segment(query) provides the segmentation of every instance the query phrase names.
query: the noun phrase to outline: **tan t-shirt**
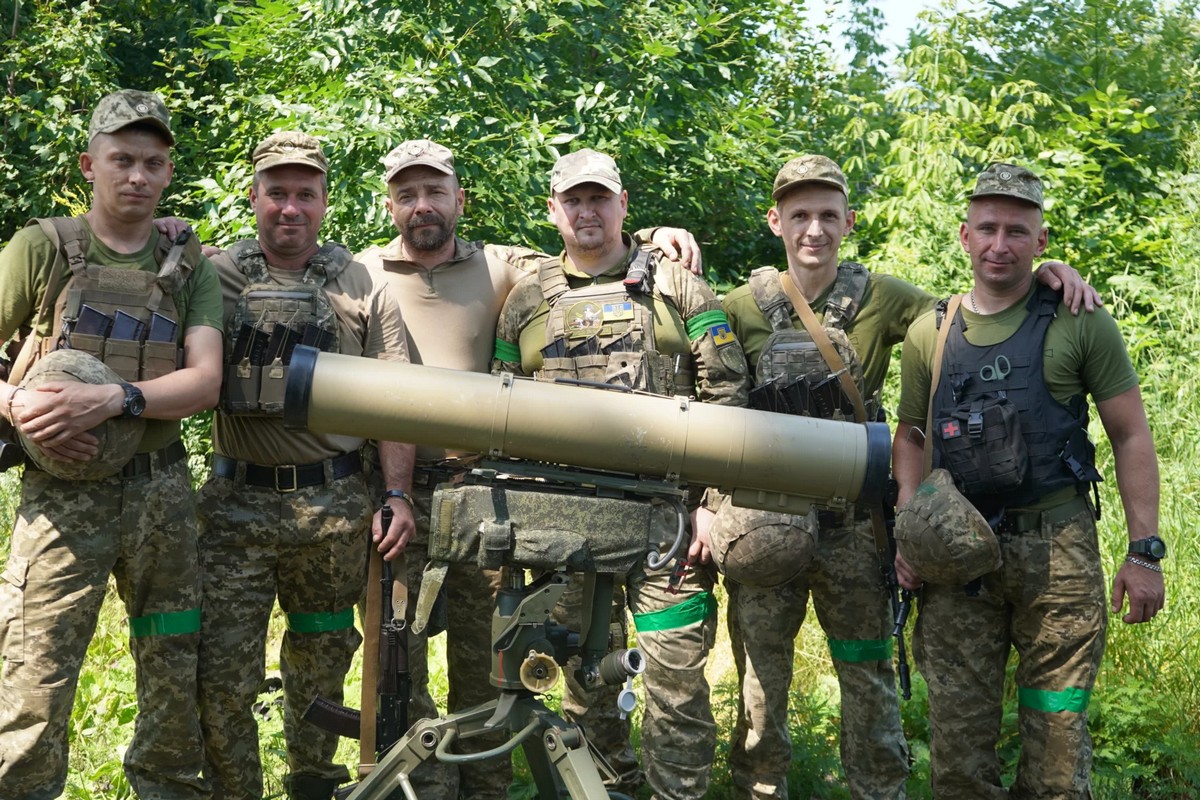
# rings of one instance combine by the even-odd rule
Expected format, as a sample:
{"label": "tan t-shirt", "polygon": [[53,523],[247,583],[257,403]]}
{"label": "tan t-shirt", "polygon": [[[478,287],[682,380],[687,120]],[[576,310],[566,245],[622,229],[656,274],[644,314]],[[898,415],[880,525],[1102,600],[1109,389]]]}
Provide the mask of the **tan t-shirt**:
{"label": "tan t-shirt", "polygon": [[[332,280],[323,285],[339,320],[339,353],[391,361],[409,361],[405,324],[398,305],[384,283],[376,283],[364,265],[353,260]],[[300,464],[316,462],[359,449],[364,442],[362,438],[284,429],[282,418],[232,415],[217,412],[213,427],[214,451],[222,455],[263,465]],[[220,277],[225,316],[232,314],[242,289],[250,282],[226,253],[213,258]],[[301,282],[304,272],[269,268],[270,279],[283,287]]]}
{"label": "tan t-shirt", "polygon": [[[429,269],[400,257],[400,241],[398,237],[384,247],[374,246],[356,256],[377,279],[381,277],[398,303],[405,323],[409,356],[414,363],[443,368],[486,373],[489,369],[494,346],[496,323],[502,306],[514,285],[525,275],[535,272],[537,263],[544,255],[528,248],[487,245],[456,238],[454,258]],[[446,451],[428,447],[418,447],[418,462],[428,462],[446,457]]]}

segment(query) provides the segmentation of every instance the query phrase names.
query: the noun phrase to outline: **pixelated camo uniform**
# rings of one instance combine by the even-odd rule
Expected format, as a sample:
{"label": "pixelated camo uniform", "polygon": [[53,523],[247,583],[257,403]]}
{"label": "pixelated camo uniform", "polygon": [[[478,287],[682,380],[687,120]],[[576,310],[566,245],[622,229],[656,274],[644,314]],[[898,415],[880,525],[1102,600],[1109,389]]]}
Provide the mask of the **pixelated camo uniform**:
{"label": "pixelated camo uniform", "polygon": [[[130,647],[135,666],[138,711],[132,740],[124,755],[126,777],[139,796],[184,800],[209,796],[201,774],[201,734],[195,708],[195,674],[200,625],[200,582],[193,497],[185,458],[169,463],[147,457],[147,472],[127,479],[116,477],[95,481],[67,481],[27,466],[9,556],[0,585],[0,647],[4,660],[0,697],[0,797],[53,798],[63,793],[68,768],[68,727],[81,666],[96,624],[111,572],[129,617]],[[51,243],[34,226],[19,233],[0,256],[0,331],[5,339],[19,323],[30,317],[40,301],[38,266],[47,274],[54,255]],[[197,324],[220,328],[220,304],[215,271],[205,259],[176,298],[183,331]],[[144,250],[134,254],[117,254],[93,238],[86,255],[89,263],[157,271],[158,236],[154,233]],[[183,454],[177,421],[157,420],[153,448],[172,443],[164,452]]]}
{"label": "pixelated camo uniform", "polygon": [[[1087,728],[1087,707],[1103,655],[1108,613],[1096,526],[1087,499],[1070,486],[1029,503],[1030,508],[1009,508],[997,533],[1002,557],[1001,570],[984,576],[973,595],[958,587],[926,583],[914,634],[914,656],[929,686],[930,712],[931,781],[938,796],[981,798],[1090,798],[1091,741]],[[1058,404],[1088,395],[1101,403],[1137,386],[1138,381],[1116,321],[1103,309],[1073,317],[1059,304],[1046,332],[1041,354],[1045,386]],[[920,318],[904,343],[899,420],[924,426],[937,332],[934,313]],[[968,344],[980,347],[1011,343],[1011,364],[1029,363],[1014,335],[1030,313],[1023,302],[987,317],[962,310]],[[1003,789],[997,754],[1007,664],[1011,648],[1018,652],[1016,679],[1021,753],[1014,785]]]}
{"label": "pixelated camo uniform", "polygon": [[[703,281],[645,246],[631,249],[628,261],[595,278],[575,269],[565,256],[547,261],[538,274],[517,285],[500,316],[493,370],[548,379],[562,375],[669,394],[693,394],[703,401],[734,405],[745,404],[748,381],[745,359],[717,299]],[[642,721],[642,766],[657,798],[676,800],[702,797],[707,789],[716,740],[704,667],[713,642],[716,605],[712,592],[714,572],[700,568],[689,575],[676,594],[669,589],[672,564],[655,573],[639,568],[626,577],[626,600],[636,626],[638,646],[647,654],[647,668],[643,677],[645,708]],[[615,744],[627,742],[628,726],[617,719],[613,699],[569,697],[563,701],[567,711],[588,709],[580,719],[592,737]],[[654,254],[646,291],[629,291],[622,281],[632,276],[640,254]],[[605,754],[623,776],[624,790],[637,781],[624,753],[612,750]]]}
{"label": "pixelated camo uniform", "polygon": [[[341,703],[344,677],[362,637],[354,626],[354,609],[365,587],[369,528],[375,505],[357,457],[362,439],[285,430],[280,416],[242,416],[218,411],[213,425],[216,462],[236,465],[228,478],[217,473],[202,488],[199,502],[204,595],[200,675],[201,718],[206,742],[206,769],[216,797],[259,800],[263,793],[257,724],[251,709],[264,676],[267,626],[276,596],[288,622],[280,654],[288,767],[287,786],[291,798],[327,797],[334,786],[349,779],[347,767],[333,762],[339,737],[301,719],[303,712],[316,695]],[[284,287],[314,281],[323,287],[339,322],[339,349],[342,354],[389,360],[407,360],[404,328],[395,301],[343,248],[326,246],[298,273],[270,269],[269,280]],[[266,263],[255,241],[231,248],[239,263],[227,254],[216,258],[228,316],[251,275],[261,275]],[[292,491],[290,465],[316,464],[321,477]],[[249,470],[265,471],[283,488],[250,481]]]}
{"label": "pixelated camo uniform", "polygon": [[[869,515],[851,510],[847,513],[814,512],[799,519],[813,531],[817,554],[809,568],[787,583],[771,588],[749,587],[726,579],[729,606],[728,623],[741,689],[730,759],[737,798],[784,800],[788,797],[787,775],[792,755],[788,713],[797,635],[807,615],[809,597],[827,640],[841,695],[840,753],[849,794],[855,799],[904,797],[909,768],[908,751],[901,726],[892,657],[891,610],[884,588]],[[842,329],[862,364],[864,398],[875,396],[885,377],[892,347],[903,339],[909,323],[934,304],[930,295],[895,278],[871,273],[861,299],[844,295],[837,280],[810,305],[828,326],[828,307],[848,308],[857,300],[857,308]],[[758,365],[773,327],[746,284],[727,295],[723,306],[751,364]],[[782,309],[797,331],[804,326],[789,304]]]}

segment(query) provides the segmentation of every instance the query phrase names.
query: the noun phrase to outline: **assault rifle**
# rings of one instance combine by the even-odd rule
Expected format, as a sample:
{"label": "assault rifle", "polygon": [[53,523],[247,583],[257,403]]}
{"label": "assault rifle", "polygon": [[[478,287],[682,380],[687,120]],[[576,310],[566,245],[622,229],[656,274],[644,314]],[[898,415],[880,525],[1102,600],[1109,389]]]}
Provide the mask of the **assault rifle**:
{"label": "assault rifle", "polygon": [[[375,715],[374,748],[364,747],[364,751],[373,749],[377,760],[402,738],[409,728],[408,710],[412,687],[408,659],[408,626],[403,610],[397,615],[394,595],[395,579],[392,562],[380,559],[379,576],[380,617],[377,653],[364,652],[366,658],[377,657],[378,670],[375,689]],[[304,714],[304,719],[324,729],[344,737],[360,740],[366,735],[366,744],[370,745],[371,731],[364,731],[361,712],[318,696],[310,704]],[[381,509],[381,529],[386,532],[391,526],[394,513],[386,503]],[[362,760],[367,767],[368,753],[362,753]],[[364,670],[365,678],[372,670]]]}

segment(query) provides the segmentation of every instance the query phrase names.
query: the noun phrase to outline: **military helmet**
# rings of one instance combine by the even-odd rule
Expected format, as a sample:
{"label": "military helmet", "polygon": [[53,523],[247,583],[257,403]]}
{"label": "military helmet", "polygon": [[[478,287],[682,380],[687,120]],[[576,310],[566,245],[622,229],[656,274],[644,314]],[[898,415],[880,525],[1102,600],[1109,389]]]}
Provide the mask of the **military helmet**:
{"label": "military helmet", "polygon": [[923,580],[938,584],[961,585],[1000,568],[1002,560],[998,541],[984,517],[957,489],[949,472],[937,468],[919,486],[908,502],[896,512],[895,536],[898,552]]}
{"label": "military helmet", "polygon": [[[60,460],[42,451],[38,445],[19,432],[20,441],[30,458],[38,467],[56,477],[68,480],[98,480],[116,475],[138,450],[145,428],[145,421],[141,419],[125,419],[117,417],[109,419],[89,431],[99,442],[99,452],[95,458],[87,461]],[[20,385],[30,391],[53,382],[78,382],[96,385],[122,383],[121,379],[114,371],[90,354],[79,350],[61,349],[47,354],[32,367]]]}
{"label": "military helmet", "polygon": [[807,568],[815,556],[816,544],[810,516],[757,510],[734,506],[727,497],[718,510],[709,531],[713,559],[719,571],[728,578],[744,585],[761,588],[770,588],[789,582]]}

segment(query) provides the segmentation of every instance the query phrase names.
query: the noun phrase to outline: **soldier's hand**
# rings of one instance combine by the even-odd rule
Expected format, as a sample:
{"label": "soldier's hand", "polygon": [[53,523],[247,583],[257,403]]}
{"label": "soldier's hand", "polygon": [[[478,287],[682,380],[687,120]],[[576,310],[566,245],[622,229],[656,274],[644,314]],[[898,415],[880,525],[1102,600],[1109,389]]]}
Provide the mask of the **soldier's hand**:
{"label": "soldier's hand", "polygon": [[18,392],[13,399],[13,420],[23,434],[54,457],[64,460],[85,460],[96,457],[99,441],[89,431],[120,412],[124,393],[116,384],[92,384],[61,382],[51,382],[30,390]]}
{"label": "soldier's hand", "polygon": [[894,562],[897,580],[901,587],[908,590],[916,590],[920,588],[923,582],[920,577],[897,551]]}
{"label": "soldier's hand", "polygon": [[688,551],[688,562],[692,564],[706,564],[711,563],[711,544],[708,532],[715,517],[715,513],[702,506],[690,513],[692,529],[691,542]]}
{"label": "soldier's hand", "polygon": [[1165,605],[1165,587],[1162,573],[1151,570],[1128,561],[1121,565],[1114,578],[1112,597],[1112,613],[1120,613],[1127,597],[1129,602],[1129,610],[1122,618],[1125,623],[1130,624],[1150,622]]}
{"label": "soldier's hand", "polygon": [[1041,264],[1036,273],[1040,282],[1055,290],[1063,289],[1063,302],[1073,314],[1077,316],[1081,303],[1088,313],[1103,305],[1102,297],[1095,289],[1085,282],[1078,271],[1061,261],[1048,261]]}
{"label": "soldier's hand", "polygon": [[376,511],[372,521],[372,537],[384,561],[391,561],[402,553],[415,534],[415,522],[411,507],[402,498],[389,498],[387,502],[393,513],[391,525],[387,532],[381,529],[381,511]]}
{"label": "soldier's hand", "polygon": [[192,230],[190,224],[185,220],[175,217],[162,217],[153,220],[154,227],[158,230],[160,234],[165,236],[172,241],[176,239],[180,233],[186,230]]}
{"label": "soldier's hand", "polygon": [[651,241],[670,258],[678,261],[687,269],[698,276],[703,276],[702,261],[700,247],[693,235],[686,229],[659,227],[653,234]]}

